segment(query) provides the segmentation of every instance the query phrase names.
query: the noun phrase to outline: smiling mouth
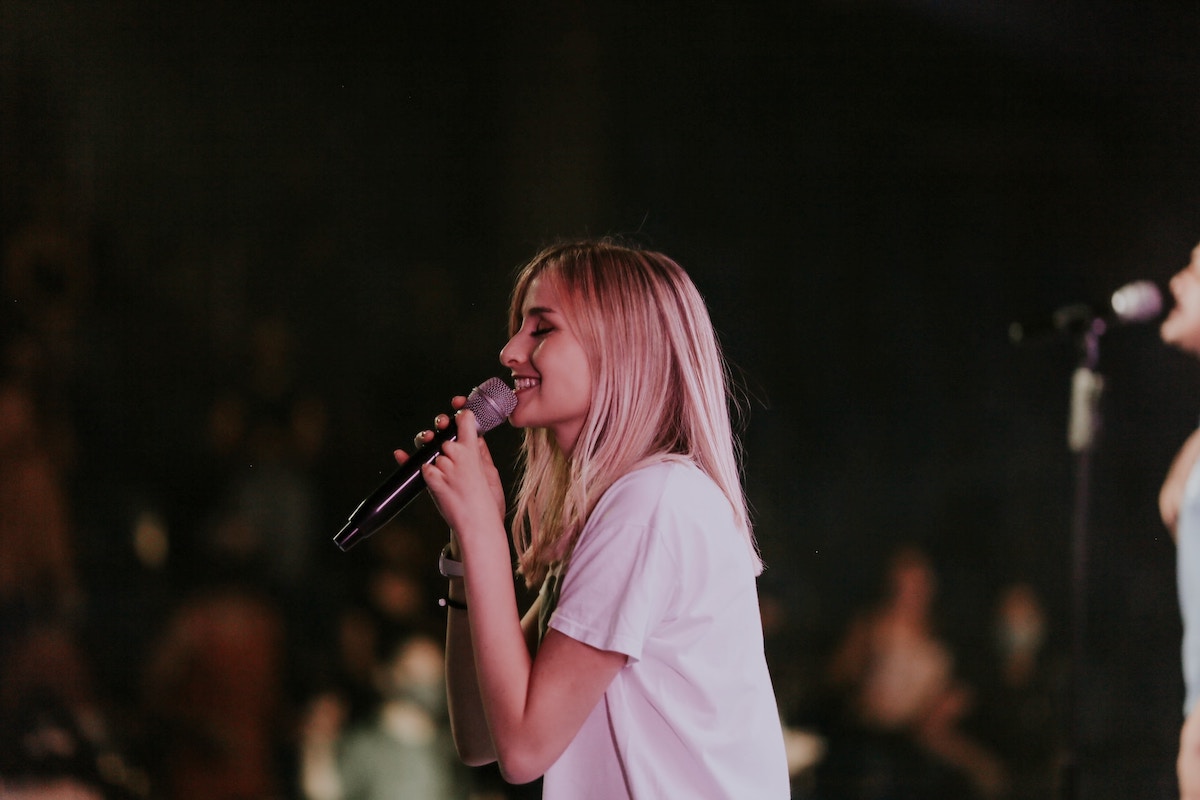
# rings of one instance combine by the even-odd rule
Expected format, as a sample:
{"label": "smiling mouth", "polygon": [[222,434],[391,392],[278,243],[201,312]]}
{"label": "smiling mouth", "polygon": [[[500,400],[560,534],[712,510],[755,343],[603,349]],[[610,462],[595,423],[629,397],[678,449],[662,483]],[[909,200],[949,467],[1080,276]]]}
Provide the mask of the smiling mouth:
{"label": "smiling mouth", "polygon": [[518,377],[513,380],[514,391],[518,392],[535,387],[540,384],[540,379],[527,377]]}

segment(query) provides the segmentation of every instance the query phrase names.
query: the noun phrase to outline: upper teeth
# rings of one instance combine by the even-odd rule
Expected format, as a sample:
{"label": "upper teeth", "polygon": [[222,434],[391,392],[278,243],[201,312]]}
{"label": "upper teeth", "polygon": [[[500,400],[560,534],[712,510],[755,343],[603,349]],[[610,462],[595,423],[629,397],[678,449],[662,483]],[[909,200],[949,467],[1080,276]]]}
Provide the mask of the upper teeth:
{"label": "upper teeth", "polygon": [[538,384],[539,380],[535,378],[522,377],[514,379],[514,389],[519,390],[530,388]]}

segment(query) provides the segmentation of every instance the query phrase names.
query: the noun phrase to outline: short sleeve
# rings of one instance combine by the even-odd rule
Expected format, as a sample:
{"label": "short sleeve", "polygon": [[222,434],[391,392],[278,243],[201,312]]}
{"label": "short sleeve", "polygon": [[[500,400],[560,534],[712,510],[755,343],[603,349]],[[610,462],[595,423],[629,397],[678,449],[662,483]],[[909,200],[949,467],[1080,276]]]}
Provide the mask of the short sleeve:
{"label": "short sleeve", "polygon": [[672,551],[675,543],[670,531],[651,525],[660,493],[654,482],[637,481],[637,472],[612,486],[594,510],[579,539],[562,580],[560,599],[549,626],[572,638],[599,649],[623,653],[634,661],[640,659],[647,639],[670,609],[674,585],[668,577],[678,573],[678,559]]}

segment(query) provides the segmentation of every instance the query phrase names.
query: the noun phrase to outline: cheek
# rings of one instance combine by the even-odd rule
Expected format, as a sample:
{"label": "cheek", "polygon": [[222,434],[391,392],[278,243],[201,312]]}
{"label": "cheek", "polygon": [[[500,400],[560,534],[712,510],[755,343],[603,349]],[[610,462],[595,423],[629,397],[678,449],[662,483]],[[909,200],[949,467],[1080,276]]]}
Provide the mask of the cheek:
{"label": "cheek", "polygon": [[572,383],[573,395],[578,405],[582,406],[585,412],[590,405],[592,394],[592,379],[591,372],[586,359],[580,351],[574,359],[574,374]]}
{"label": "cheek", "polygon": [[1179,327],[1187,328],[1195,325],[1200,318],[1200,303],[1197,302],[1198,298],[1193,294],[1188,294],[1176,307],[1173,314],[1170,315]]}

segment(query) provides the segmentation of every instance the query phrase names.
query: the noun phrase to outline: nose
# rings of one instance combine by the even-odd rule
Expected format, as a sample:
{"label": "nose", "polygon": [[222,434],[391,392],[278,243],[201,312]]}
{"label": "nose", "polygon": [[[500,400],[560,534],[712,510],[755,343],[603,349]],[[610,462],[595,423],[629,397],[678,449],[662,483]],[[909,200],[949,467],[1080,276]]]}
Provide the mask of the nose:
{"label": "nose", "polygon": [[1172,276],[1169,282],[1168,287],[1172,294],[1178,296],[1180,286],[1187,270],[1187,268],[1178,272]]}
{"label": "nose", "polygon": [[518,340],[519,334],[512,337],[505,345],[499,353],[499,359],[502,365],[511,368],[523,362],[523,355]]}

